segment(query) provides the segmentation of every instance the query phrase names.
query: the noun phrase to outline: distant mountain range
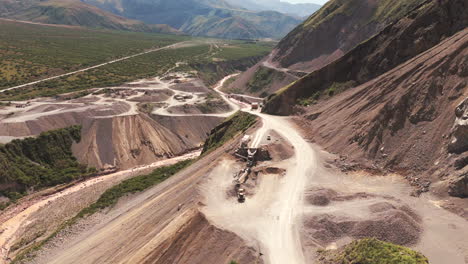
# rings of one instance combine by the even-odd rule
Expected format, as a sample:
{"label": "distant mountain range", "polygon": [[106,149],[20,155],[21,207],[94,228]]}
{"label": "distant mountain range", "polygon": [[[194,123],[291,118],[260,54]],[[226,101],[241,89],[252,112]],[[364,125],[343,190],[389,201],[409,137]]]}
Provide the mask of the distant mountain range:
{"label": "distant mountain range", "polygon": [[277,0],[228,0],[231,4],[240,6],[249,10],[258,11],[275,11],[295,16],[302,17],[307,17],[309,16],[321,8],[321,5],[310,3],[302,3],[294,4]]}
{"label": "distant mountain range", "polygon": [[161,24],[146,24],[140,21],[125,18],[100,9],[91,5],[86,4],[79,1],[71,0],[56,0],[42,1],[26,0],[22,1],[4,0],[0,0],[0,12],[3,17],[7,17],[11,19],[21,20],[49,24],[58,24],[117,30],[123,30],[143,32],[171,33],[176,34],[183,33],[167,25]]}
{"label": "distant mountain range", "polygon": [[82,0],[82,1],[118,15],[152,24],[167,24],[190,35],[242,39],[269,38],[281,38],[301,22],[301,19],[275,11],[258,11],[249,10],[229,2],[222,0]]}
{"label": "distant mountain range", "polygon": [[267,38],[278,39],[282,37],[303,21],[300,16],[314,12],[318,6],[310,4],[296,5],[278,1],[269,3],[265,0],[242,0],[238,2],[222,0],[24,0],[20,1],[12,0],[0,0],[0,17],[44,23],[73,25],[97,28],[138,31],[176,33],[180,31],[190,35],[215,37],[235,39],[254,39]]}

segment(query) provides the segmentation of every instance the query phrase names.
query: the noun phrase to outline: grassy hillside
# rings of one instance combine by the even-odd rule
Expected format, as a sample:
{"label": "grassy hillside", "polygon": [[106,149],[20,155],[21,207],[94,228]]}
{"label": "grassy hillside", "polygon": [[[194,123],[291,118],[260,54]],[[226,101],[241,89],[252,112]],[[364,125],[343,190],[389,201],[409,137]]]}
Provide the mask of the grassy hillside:
{"label": "grassy hillside", "polygon": [[37,138],[27,138],[20,140],[16,140],[4,145],[0,145],[0,194],[14,199],[28,190],[68,182],[90,172],[85,166],[78,163],[72,154],[71,147],[74,142],[79,142],[81,138],[80,133],[82,127],[76,126],[51,131],[40,134]]}
{"label": "grassy hillside", "polygon": [[181,36],[144,33],[99,31],[75,28],[37,25],[0,20],[0,89],[14,86],[55,75],[98,64],[113,59],[140,52],[146,49],[163,46],[188,39],[188,37]]}
{"label": "grassy hillside", "polygon": [[149,174],[137,176],[126,180],[117,185],[110,188],[103,193],[97,201],[81,211],[76,217],[83,217],[94,213],[101,209],[109,207],[115,204],[118,200],[120,198],[133,193],[141,192],[164,181],[178,172],[192,164],[193,160],[185,160],[172,165],[158,168]]}
{"label": "grassy hillside", "polygon": [[324,264],[333,264],[337,263],[344,264],[352,264],[356,263],[363,264],[429,264],[428,259],[420,253],[405,247],[377,240],[378,239],[364,239],[360,240],[354,241],[343,248],[343,249],[335,251],[324,251],[320,252],[320,256],[319,263]]}
{"label": "grassy hillside", "polygon": [[[183,48],[163,50],[147,54],[87,71],[56,79],[40,83],[29,87],[7,91],[0,93],[0,100],[11,100],[28,99],[40,96],[52,96],[63,93],[99,87],[105,87],[119,85],[123,83],[141,78],[153,77],[164,73],[175,66],[176,62],[184,61],[188,63],[180,68],[174,68],[173,71],[182,70],[198,70],[201,78],[211,84],[218,80],[221,74],[230,73],[235,70],[240,70],[252,65],[263,56],[267,54],[271,47],[259,44],[243,44],[239,42],[234,42],[230,45],[221,47],[201,42],[197,45]],[[226,72],[223,71],[219,72],[224,67],[228,68]],[[205,65],[212,65],[212,67],[202,67]],[[256,60],[250,61],[253,56]]]}
{"label": "grassy hillside", "polygon": [[203,154],[213,150],[221,146],[228,141],[239,134],[244,132],[256,122],[256,116],[248,113],[239,111],[227,119],[222,123],[216,127],[212,130],[210,136],[206,140],[202,152]]}

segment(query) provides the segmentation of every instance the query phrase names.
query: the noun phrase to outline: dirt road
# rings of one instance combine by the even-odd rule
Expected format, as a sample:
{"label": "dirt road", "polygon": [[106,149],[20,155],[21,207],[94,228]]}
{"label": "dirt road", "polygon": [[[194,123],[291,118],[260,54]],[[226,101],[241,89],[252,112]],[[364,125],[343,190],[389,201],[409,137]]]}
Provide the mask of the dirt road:
{"label": "dirt road", "polygon": [[[0,226],[0,263],[5,263],[10,249],[15,242],[17,242],[17,238],[21,238],[23,234],[17,232],[23,227],[35,221],[32,215],[47,206],[48,207],[54,206],[54,202],[56,201],[60,202],[75,193],[83,193],[87,189],[93,189],[93,186],[96,185],[111,181],[115,178],[125,179],[127,175],[134,175],[141,171],[145,171],[159,167],[171,165],[183,160],[196,158],[200,153],[200,151],[196,151],[177,157],[160,161],[147,165],[141,166],[94,178],[81,182],[66,189],[48,196],[42,197],[32,202],[25,202],[25,204],[20,204],[5,211],[4,210],[0,216],[0,220],[2,220],[2,224]],[[10,211],[16,211],[17,206],[21,212],[17,213],[10,213]],[[67,202],[74,202],[71,200]]]}
{"label": "dirt road", "polygon": [[[303,202],[303,195],[307,180],[313,176],[315,168],[315,153],[308,144],[291,125],[287,119],[275,116],[271,116],[249,111],[243,110],[257,115],[261,118],[263,125],[256,133],[252,142],[252,147],[258,147],[264,139],[269,131],[275,131],[290,143],[295,148],[295,155],[283,165],[287,170],[287,174],[280,178],[276,176],[267,176],[257,193],[244,204],[240,204],[232,200],[227,200],[225,196],[216,195],[216,191],[206,186],[207,204],[205,213],[209,220],[222,227],[234,232],[255,245],[258,241],[268,263],[274,264],[287,263],[294,263],[299,264],[306,263],[303,255],[299,232],[301,220]],[[233,165],[228,162],[220,165],[219,171],[215,171],[213,175],[230,175],[234,172]],[[223,183],[209,182],[209,186],[223,187],[227,188],[232,183],[228,180]]]}
{"label": "dirt road", "polygon": [[190,42],[191,41],[182,41],[184,42],[180,42],[166,46],[160,48],[152,49],[139,53],[128,56],[113,60],[103,63],[86,68],[71,72],[47,78],[32,82],[0,90],[0,92],[16,89],[36,84],[46,81],[56,79],[62,77],[67,76],[78,73],[97,68],[110,64],[118,62],[139,56],[150,53],[166,49],[173,48],[181,47]]}
{"label": "dirt road", "polygon": [[231,110],[227,112],[222,113],[204,114],[184,114],[176,113],[178,114],[171,113],[167,110],[168,108],[181,105],[190,104],[195,102],[199,100],[199,96],[195,93],[184,92],[173,90],[176,94],[183,95],[187,94],[188,95],[192,95],[193,97],[192,99],[181,101],[176,100],[172,97],[165,101],[162,101],[168,105],[166,108],[158,108],[153,111],[152,114],[166,116],[175,116],[173,117],[182,116],[200,116],[223,117],[228,117],[238,111],[239,107],[238,105],[230,101],[225,94],[219,91],[219,90],[224,84],[227,80],[234,76],[239,74],[232,74],[225,77],[218,82],[214,88],[214,90],[220,94],[223,99],[227,102]]}
{"label": "dirt road", "polygon": [[[129,199],[122,201],[100,218],[97,224],[62,242],[59,247],[53,247],[47,252],[40,254],[39,258],[34,260],[34,263],[193,263],[189,261],[180,261],[184,258],[194,259],[207,254],[213,254],[208,258],[213,260],[217,263],[227,263],[234,258],[232,250],[225,253],[213,251],[215,246],[204,241],[195,245],[186,242],[184,237],[177,240],[175,236],[190,236],[190,233],[179,231],[187,226],[196,213],[198,206],[199,197],[197,186],[210,169],[214,161],[226,151],[223,147],[214,151],[186,169],[158,185],[144,192]],[[215,236],[213,243],[219,244],[226,234],[217,234],[214,229],[209,229],[208,236]],[[200,251],[185,251],[182,255],[180,247],[195,246]],[[168,246],[164,243],[175,243],[178,248],[173,252],[166,251]],[[168,254],[176,254],[175,259],[170,260],[160,260]],[[223,250],[230,248],[223,245]],[[236,249],[247,247],[241,245]],[[162,250],[162,254],[154,254]],[[234,243],[229,241],[224,244]],[[218,262],[219,258],[224,258]]]}
{"label": "dirt road", "polygon": [[[300,217],[302,213],[303,195],[307,180],[313,175],[316,163],[314,151],[296,130],[286,118],[264,114],[250,110],[244,105],[231,102],[225,94],[215,89],[234,109],[240,109],[260,117],[263,125],[256,133],[252,142],[252,147],[258,147],[264,139],[268,131],[276,131],[295,148],[295,156],[287,164],[287,172],[285,176],[277,180],[278,190],[273,190],[275,184],[266,184],[260,192],[253,200],[243,204],[226,200],[225,197],[216,196],[216,190],[208,191],[206,214],[208,218],[218,225],[234,232],[249,240],[254,244],[258,241],[270,264],[291,263],[301,264],[305,262],[299,234]],[[222,163],[219,172],[213,172],[217,175],[233,175],[229,171],[230,165]],[[219,184],[209,184],[218,188]],[[265,191],[265,187],[270,191]]]}

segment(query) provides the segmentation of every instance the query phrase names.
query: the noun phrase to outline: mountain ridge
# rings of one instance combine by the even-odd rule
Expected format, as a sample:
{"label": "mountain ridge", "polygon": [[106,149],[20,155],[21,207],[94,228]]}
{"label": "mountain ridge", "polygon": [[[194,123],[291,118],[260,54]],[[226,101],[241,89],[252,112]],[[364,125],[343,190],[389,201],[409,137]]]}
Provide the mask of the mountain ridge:
{"label": "mountain ridge", "polygon": [[[32,1],[19,7],[10,8],[5,18],[21,21],[28,21],[45,24],[51,24],[75,26],[79,26],[91,28],[118,30],[123,30],[141,32],[170,33],[173,34],[182,34],[179,31],[167,25],[159,24],[145,24],[141,21],[133,20],[118,16],[82,2],[73,0],[48,0],[36,2]],[[4,7],[6,9],[6,2],[3,1]]]}
{"label": "mountain ridge", "polygon": [[301,19],[274,11],[255,12],[237,7],[225,1],[213,0],[205,0],[201,1],[189,0],[179,0],[175,1],[165,0],[81,0],[84,2],[121,16],[142,21],[153,24],[167,24],[190,35],[199,36],[220,37],[234,39],[280,38],[285,35],[293,28],[301,22]]}

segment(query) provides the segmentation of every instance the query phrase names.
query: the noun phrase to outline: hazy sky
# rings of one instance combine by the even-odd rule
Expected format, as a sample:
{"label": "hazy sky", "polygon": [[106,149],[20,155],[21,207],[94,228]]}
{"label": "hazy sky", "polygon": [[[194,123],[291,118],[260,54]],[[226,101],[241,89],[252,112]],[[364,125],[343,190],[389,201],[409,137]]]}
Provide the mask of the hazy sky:
{"label": "hazy sky", "polygon": [[294,3],[313,3],[320,4],[322,5],[328,1],[329,0],[281,0],[284,1]]}

